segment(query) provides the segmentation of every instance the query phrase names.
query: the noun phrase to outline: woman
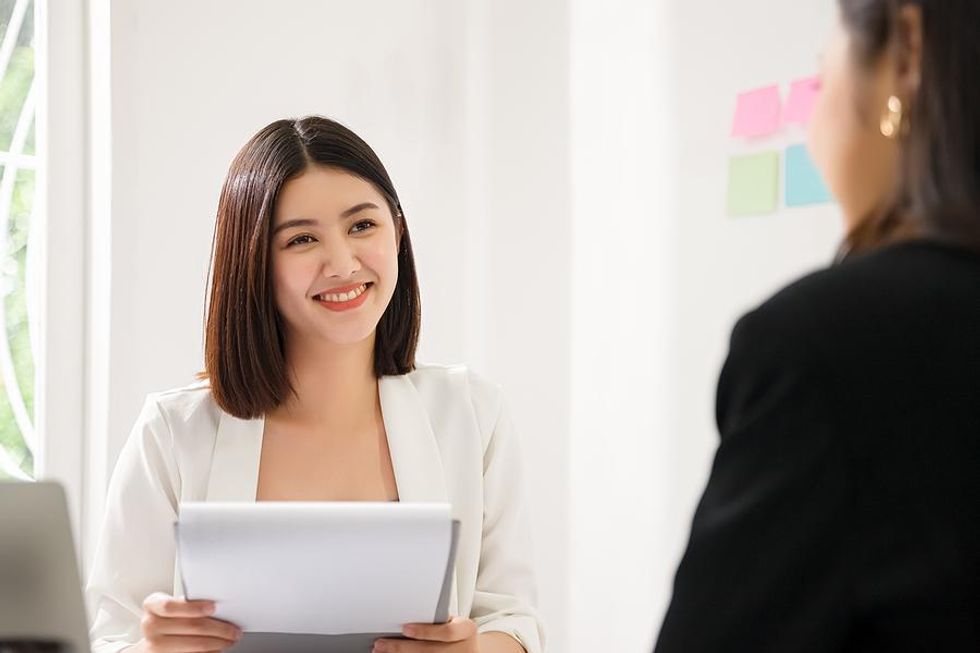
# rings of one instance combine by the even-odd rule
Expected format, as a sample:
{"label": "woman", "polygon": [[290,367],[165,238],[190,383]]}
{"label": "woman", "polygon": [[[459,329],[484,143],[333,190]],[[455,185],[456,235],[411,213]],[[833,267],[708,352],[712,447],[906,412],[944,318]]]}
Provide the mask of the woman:
{"label": "woman", "polygon": [[452,607],[457,616],[445,625],[406,625],[407,640],[378,640],[376,652],[537,653],[541,650],[540,623],[532,608],[535,590],[520,485],[517,444],[497,389],[464,369],[414,365],[420,321],[420,303],[410,238],[398,197],[383,165],[369,146],[350,130],[322,117],[275,121],[250,139],[232,164],[219,201],[205,344],[205,382],[149,397],[117,464],[109,490],[105,523],[88,590],[95,615],[92,633],[95,653],[108,653],[127,648],[146,653],[170,653],[225,650],[242,635],[236,626],[212,618],[214,603],[179,598],[172,528],[182,501],[362,501],[448,501],[461,524]]}
{"label": "woman", "polygon": [[700,503],[656,650],[660,653],[718,651],[980,651],[980,101],[979,3],[975,0],[840,0],[841,30],[823,58],[823,88],[810,133],[810,147],[846,218],[848,232],[840,263],[791,285],[742,319],[735,328],[717,394],[717,417],[721,440],[707,488]]}

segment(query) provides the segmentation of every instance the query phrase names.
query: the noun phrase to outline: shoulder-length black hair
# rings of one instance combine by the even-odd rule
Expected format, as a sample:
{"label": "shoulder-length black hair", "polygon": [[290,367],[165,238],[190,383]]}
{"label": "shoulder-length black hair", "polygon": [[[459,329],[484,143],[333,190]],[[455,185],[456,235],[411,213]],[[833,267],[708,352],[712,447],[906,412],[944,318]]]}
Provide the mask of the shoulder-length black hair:
{"label": "shoulder-length black hair", "polygon": [[911,232],[929,238],[980,249],[980,83],[976,80],[980,69],[980,2],[976,0],[839,0],[844,25],[849,32],[859,65],[868,67],[891,48],[902,58],[899,12],[911,4],[921,11],[922,35],[921,76],[918,92],[905,103],[910,127],[900,138],[901,175],[895,195],[870,215],[859,221],[848,237],[845,247],[851,251],[867,250]]}
{"label": "shoulder-length black hair", "polygon": [[220,195],[214,235],[205,328],[205,370],[215,401],[224,411],[243,419],[255,418],[280,405],[292,390],[285,359],[282,321],[275,303],[270,266],[270,247],[274,206],[284,184],[315,164],[345,170],[371,183],[387,201],[400,237],[398,256],[398,276],[393,296],[377,327],[374,354],[375,376],[404,374],[413,370],[421,320],[420,295],[408,227],[396,191],[383,164],[369,145],[347,127],[327,118],[312,116],[293,120],[279,120],[263,128],[245,144],[232,163]]}

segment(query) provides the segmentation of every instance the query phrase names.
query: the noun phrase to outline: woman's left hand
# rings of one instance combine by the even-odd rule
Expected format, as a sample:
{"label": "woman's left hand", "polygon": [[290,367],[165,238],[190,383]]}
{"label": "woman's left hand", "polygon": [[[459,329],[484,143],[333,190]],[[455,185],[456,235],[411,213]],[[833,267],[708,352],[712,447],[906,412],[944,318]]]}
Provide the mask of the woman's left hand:
{"label": "woman's left hand", "polygon": [[380,639],[375,642],[373,653],[480,653],[477,626],[472,620],[454,616],[450,621],[444,624],[408,624],[403,629],[403,634],[412,639],[406,640]]}

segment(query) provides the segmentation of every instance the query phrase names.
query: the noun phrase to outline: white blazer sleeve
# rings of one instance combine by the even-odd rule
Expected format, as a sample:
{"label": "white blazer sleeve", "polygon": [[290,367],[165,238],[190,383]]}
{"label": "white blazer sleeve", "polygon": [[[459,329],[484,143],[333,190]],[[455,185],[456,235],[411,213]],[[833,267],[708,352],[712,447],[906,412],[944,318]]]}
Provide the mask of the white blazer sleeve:
{"label": "white blazer sleeve", "polygon": [[529,519],[524,495],[522,467],[518,440],[505,408],[500,404],[487,444],[484,456],[484,512],[482,548],[471,615],[481,632],[497,631],[509,634],[519,641],[529,653],[542,653],[544,638],[541,620],[533,607],[536,603],[536,582],[530,535]]}
{"label": "white blazer sleeve", "polygon": [[109,484],[104,521],[86,593],[94,621],[90,634],[94,653],[114,653],[139,641],[143,599],[157,591],[172,593],[174,585],[175,544],[174,529],[180,492],[179,476],[173,450],[173,438],[165,418],[154,397],[149,396],[121,453]]}

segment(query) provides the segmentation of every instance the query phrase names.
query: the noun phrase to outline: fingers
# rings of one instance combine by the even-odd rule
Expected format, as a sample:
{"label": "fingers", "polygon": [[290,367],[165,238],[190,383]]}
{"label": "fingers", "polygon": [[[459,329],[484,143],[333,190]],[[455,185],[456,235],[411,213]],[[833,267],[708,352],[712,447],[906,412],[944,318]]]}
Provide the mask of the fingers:
{"label": "fingers", "polygon": [[225,640],[209,637],[181,636],[164,636],[146,640],[152,653],[201,653],[220,652],[232,646],[232,642]]}
{"label": "fingers", "polygon": [[158,620],[155,630],[156,634],[163,635],[191,635],[201,637],[210,637],[223,640],[229,643],[236,643],[241,637],[241,630],[229,622],[208,618],[168,618]]}
{"label": "fingers", "polygon": [[412,640],[379,639],[375,643],[373,653],[428,653],[456,651],[473,651],[477,634],[477,628],[473,620],[455,617],[445,624],[408,624],[403,629],[403,634]]}
{"label": "fingers", "polygon": [[213,601],[186,601],[161,593],[153,593],[144,600],[143,607],[145,611],[157,616],[168,618],[192,617],[208,617],[214,613],[215,605]]}
{"label": "fingers", "polygon": [[208,617],[215,612],[215,604],[211,601],[187,601],[157,592],[144,600],[144,614],[141,626],[147,653],[210,653],[222,651],[234,645],[242,636],[241,630],[231,623]]}
{"label": "fingers", "polygon": [[455,649],[455,645],[449,644],[454,649],[447,649],[447,645],[443,643],[408,640],[390,640],[382,639],[375,642],[372,653],[441,653],[445,651]]}
{"label": "fingers", "polygon": [[477,633],[477,626],[472,620],[454,616],[450,621],[444,624],[408,624],[403,629],[403,634],[407,637],[418,640],[441,642],[459,642],[475,637]]}

